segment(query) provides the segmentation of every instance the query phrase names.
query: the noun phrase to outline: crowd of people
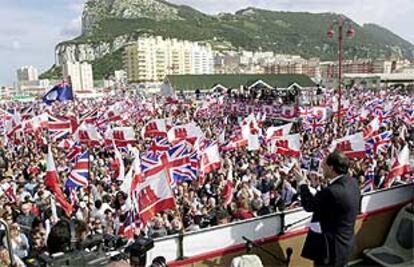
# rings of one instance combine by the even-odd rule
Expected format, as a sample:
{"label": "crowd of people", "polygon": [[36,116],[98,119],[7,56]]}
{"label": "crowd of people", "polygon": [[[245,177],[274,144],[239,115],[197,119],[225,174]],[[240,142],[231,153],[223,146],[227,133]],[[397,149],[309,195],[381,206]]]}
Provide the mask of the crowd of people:
{"label": "crowd of people", "polygon": [[[137,141],[132,145],[142,155],[146,154],[154,140],[150,138],[141,138],[141,130],[153,118],[172,118],[173,124],[178,125],[194,121],[202,130],[208,142],[216,142],[224,132],[225,143],[220,143],[221,148],[236,135],[240,134],[240,125],[248,114],[235,114],[226,109],[226,103],[234,101],[246,101],[260,105],[260,100],[233,99],[223,96],[195,101],[191,99],[164,102],[159,96],[147,99],[136,96],[126,98],[110,97],[103,99],[78,100],[70,103],[55,103],[49,106],[39,102],[22,104],[14,102],[2,104],[2,117],[3,139],[0,144],[0,217],[6,221],[10,229],[12,250],[16,259],[20,261],[27,257],[35,257],[48,249],[48,236],[52,227],[63,217],[70,217],[84,223],[86,234],[100,234],[123,235],[128,211],[128,194],[121,189],[123,181],[119,181],[120,164],[116,159],[114,147],[110,145],[81,145],[82,151],[88,150],[90,155],[88,187],[81,187],[74,191],[65,191],[65,196],[73,207],[73,212],[68,214],[53,200],[54,194],[44,183],[47,169],[48,146],[51,147],[62,191],[74,164],[68,156],[71,147],[62,147],[62,138],[50,139],[47,126],[33,129],[33,125],[22,124],[22,128],[10,134],[17,124],[45,113],[58,117],[64,117],[79,121],[83,115],[92,109],[96,112],[91,120],[103,134],[107,127],[121,125],[134,127]],[[396,153],[408,144],[411,152],[414,146],[414,129],[412,123],[414,104],[412,96],[402,95],[387,90],[380,92],[353,90],[345,97],[351,102],[344,105],[345,111],[335,111],[329,99],[335,97],[326,93],[328,101],[321,103],[328,109],[328,115],[321,123],[321,129],[306,128],[307,115],[297,116],[290,133],[299,133],[301,140],[301,157],[295,158],[269,152],[267,141],[262,138],[259,150],[250,151],[244,147],[221,150],[221,167],[205,175],[175,183],[173,189],[177,209],[162,211],[144,226],[136,217],[133,228],[135,234],[155,238],[186,231],[191,231],[240,220],[248,219],[301,206],[291,166],[298,165],[306,172],[313,188],[317,190],[326,185],[320,171],[320,164],[335,139],[364,130],[373,118],[379,114],[383,115],[390,111],[391,116],[382,122],[379,132],[392,131],[392,138],[387,149],[352,160],[351,176],[360,182],[361,190],[366,190],[368,175],[374,175],[369,190],[383,189]],[[261,116],[258,123],[264,132],[269,127],[287,123],[279,119]],[[121,120],[100,123],[100,118],[106,118],[114,106],[122,108]],[[129,147],[121,151],[125,173],[131,168],[134,158]],[[212,103],[218,108],[204,116],[195,115],[200,106]],[[394,184],[413,182],[414,175],[412,171],[395,180]],[[0,261],[7,262],[6,249],[0,251]],[[76,142],[76,135],[65,135],[66,140]],[[3,248],[8,246],[3,232],[1,237]]]}

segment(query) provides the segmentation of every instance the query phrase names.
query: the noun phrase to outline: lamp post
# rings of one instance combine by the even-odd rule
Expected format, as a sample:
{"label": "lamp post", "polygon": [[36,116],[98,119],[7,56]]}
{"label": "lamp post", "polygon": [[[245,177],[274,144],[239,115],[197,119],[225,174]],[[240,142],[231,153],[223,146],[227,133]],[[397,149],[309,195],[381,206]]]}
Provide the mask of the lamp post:
{"label": "lamp post", "polygon": [[344,29],[347,28],[346,34],[349,39],[353,38],[355,34],[355,31],[350,21],[346,19],[342,16],[340,16],[339,19],[332,22],[327,33],[328,38],[334,38],[335,34],[334,28],[337,27],[338,33],[338,90],[338,126],[341,127],[341,112],[342,108],[341,104],[342,92],[342,67],[343,55],[344,37],[343,39],[344,33]]}

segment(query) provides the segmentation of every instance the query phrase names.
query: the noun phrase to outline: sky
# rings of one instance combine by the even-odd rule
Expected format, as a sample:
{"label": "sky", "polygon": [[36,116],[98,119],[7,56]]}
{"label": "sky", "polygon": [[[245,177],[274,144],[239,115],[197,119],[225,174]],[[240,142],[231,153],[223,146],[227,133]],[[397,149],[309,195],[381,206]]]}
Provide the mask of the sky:
{"label": "sky", "polygon": [[[33,65],[41,72],[49,68],[54,62],[54,47],[58,42],[70,39],[79,35],[81,27],[81,16],[84,0],[0,0],[0,85],[12,85],[16,78],[16,69],[25,65]],[[375,23],[385,27],[414,44],[414,0],[273,0],[168,0],[173,3],[189,5],[206,13],[215,14],[222,12],[233,12],[249,6],[274,10],[293,11],[326,12],[332,12],[345,14],[358,23]]]}

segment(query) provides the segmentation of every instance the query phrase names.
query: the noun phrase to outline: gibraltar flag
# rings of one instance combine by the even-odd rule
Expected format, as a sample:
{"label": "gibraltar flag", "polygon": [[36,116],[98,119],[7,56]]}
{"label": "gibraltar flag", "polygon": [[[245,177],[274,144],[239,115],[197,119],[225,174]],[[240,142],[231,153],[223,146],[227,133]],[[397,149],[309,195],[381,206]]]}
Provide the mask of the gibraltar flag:
{"label": "gibraltar flag", "polygon": [[23,128],[27,131],[32,130],[30,131],[35,131],[40,128],[42,128],[44,129],[48,127],[48,114],[46,113],[42,113],[42,114],[31,118],[25,121],[23,121]]}
{"label": "gibraltar flag", "polygon": [[[173,193],[170,185],[168,179],[165,169],[160,169],[146,177],[143,181],[138,184],[136,190],[136,197],[138,205],[139,215],[143,223],[146,224],[150,220],[158,213],[166,210],[175,208],[175,201]],[[151,169],[147,173],[151,173]]]}
{"label": "gibraltar flag", "polygon": [[384,187],[387,188],[391,187],[391,186],[397,177],[401,177],[406,174],[410,173],[411,169],[409,161],[410,158],[408,145],[406,145],[400,152],[398,156],[393,160],[392,167],[385,181],[384,182]]}
{"label": "gibraltar flag", "polygon": [[349,135],[339,139],[333,141],[332,145],[330,150],[333,151],[336,149],[344,153],[347,157],[351,159],[356,158],[364,158],[366,154],[365,142],[363,132],[359,132],[353,135]]}
{"label": "gibraltar flag", "polygon": [[201,157],[201,172],[202,176],[209,173],[213,171],[221,168],[221,159],[219,151],[219,148],[217,144],[215,144],[208,147],[202,152]]}
{"label": "gibraltar flag", "polygon": [[103,139],[102,137],[97,130],[95,126],[89,125],[85,125],[83,124],[80,128],[79,126],[78,134],[78,138],[80,143],[82,144],[86,144],[92,146],[97,146],[102,144]]}
{"label": "gibraltar flag", "polygon": [[142,138],[153,137],[167,137],[167,133],[170,128],[172,127],[172,123],[171,119],[156,119],[149,121],[143,128],[141,133],[142,137]]}
{"label": "gibraltar flag", "polygon": [[293,123],[289,123],[284,125],[275,127],[269,127],[266,132],[266,140],[268,140],[284,136],[288,135],[292,127]]}
{"label": "gibraltar flag", "polygon": [[376,134],[379,130],[380,126],[380,122],[378,117],[375,117],[366,127],[363,131],[363,136],[366,140],[367,139],[372,136]]}
{"label": "gibraltar flag", "polygon": [[105,144],[108,145],[112,144],[113,141],[118,147],[125,147],[129,144],[134,144],[136,141],[135,137],[135,133],[132,127],[117,127],[112,129],[110,128],[106,131],[105,136]]}
{"label": "gibraltar flag", "polygon": [[222,149],[224,151],[231,151],[246,147],[248,145],[248,141],[247,140],[243,138],[241,134],[236,134],[238,135],[234,135],[228,139],[230,139],[230,141],[220,149]]}
{"label": "gibraltar flag", "polygon": [[289,135],[282,137],[278,139],[274,139],[271,141],[270,152],[292,157],[296,157],[296,158],[300,157],[301,153],[301,151],[300,134],[292,134],[294,135]]}
{"label": "gibraltar flag", "polygon": [[197,139],[204,136],[204,135],[201,129],[193,122],[187,124],[173,127],[167,133],[168,140],[171,144],[175,144],[183,140],[185,140],[191,143],[192,144],[194,144]]}
{"label": "gibraltar flag", "polygon": [[248,123],[250,124],[243,125],[242,128],[242,138],[247,141],[247,149],[250,151],[258,150],[260,148],[259,133],[261,130],[254,127],[252,127],[252,123]]}
{"label": "gibraltar flag", "polygon": [[49,146],[48,150],[47,161],[47,170],[45,178],[44,183],[48,189],[52,191],[57,201],[66,213],[66,214],[70,216],[73,210],[73,208],[71,204],[67,201],[64,195],[60,186],[58,176],[55,165],[53,157],[50,146]]}

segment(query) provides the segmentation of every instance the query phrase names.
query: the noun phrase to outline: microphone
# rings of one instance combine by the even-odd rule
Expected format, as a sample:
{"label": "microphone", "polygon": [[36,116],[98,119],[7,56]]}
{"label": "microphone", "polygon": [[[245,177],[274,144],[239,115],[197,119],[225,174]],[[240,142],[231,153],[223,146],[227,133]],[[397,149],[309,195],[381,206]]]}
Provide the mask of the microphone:
{"label": "microphone", "polygon": [[293,252],[293,249],[290,247],[289,246],[286,250],[286,265],[289,266]]}

